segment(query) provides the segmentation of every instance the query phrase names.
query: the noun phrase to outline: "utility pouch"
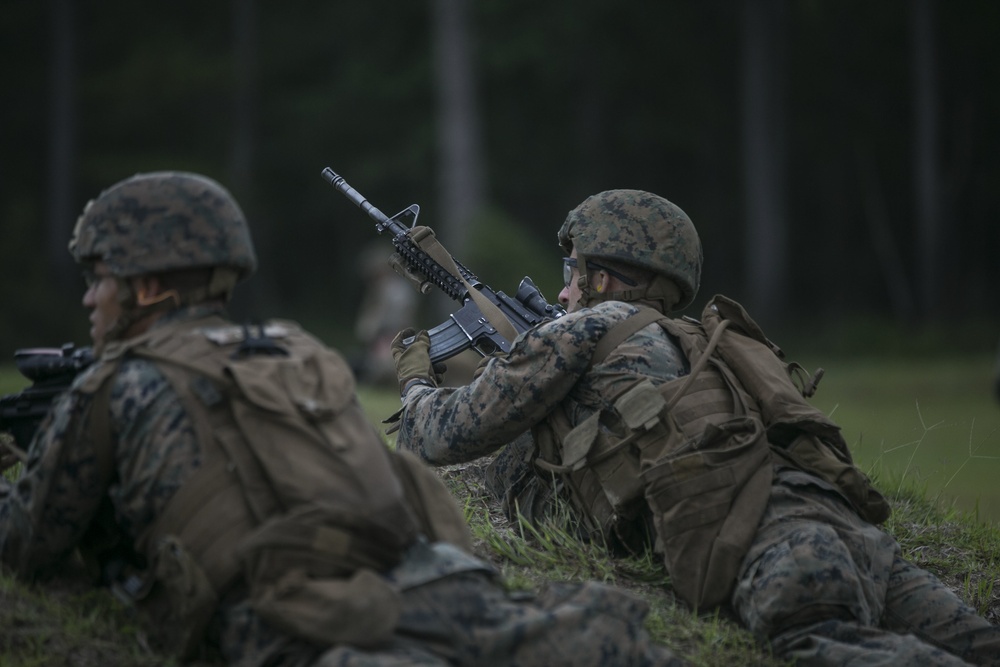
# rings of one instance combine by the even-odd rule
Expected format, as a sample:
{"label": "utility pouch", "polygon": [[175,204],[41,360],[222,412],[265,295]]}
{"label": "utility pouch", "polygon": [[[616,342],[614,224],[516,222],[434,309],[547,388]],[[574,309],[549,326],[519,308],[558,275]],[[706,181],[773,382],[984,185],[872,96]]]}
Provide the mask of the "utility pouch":
{"label": "utility pouch", "polygon": [[633,554],[641,554],[646,550],[648,536],[645,525],[637,529],[637,522],[645,507],[640,469],[641,463],[666,435],[660,418],[666,404],[659,391],[647,379],[622,394],[615,402],[612,410],[594,413],[567,432],[562,440],[560,463],[555,464],[540,458],[535,463],[541,470],[561,475],[572,491],[571,500],[580,510],[588,530],[606,537],[614,537],[617,544]]}
{"label": "utility pouch", "polygon": [[695,608],[707,608],[727,603],[732,591],[740,563],[749,548],[770,494],[773,467],[768,464],[769,450],[761,423],[756,418],[740,417],[706,428],[699,440],[678,448],[677,453],[645,466],[642,474],[647,502],[653,511],[653,519],[673,586],[680,596]]}
{"label": "utility pouch", "polygon": [[798,388],[793,380],[800,369],[798,365],[784,362],[780,350],[766,339],[760,329],[739,304],[722,296],[716,296],[702,314],[707,331],[726,321],[734,323],[733,329],[743,335],[731,335],[721,339],[718,347],[719,353],[760,407],[768,438],[776,454],[799,469],[810,473],[839,488],[862,518],[872,523],[883,523],[892,511],[889,504],[854,463],[839,427],[829,418],[804,399],[813,393],[822,374],[820,369],[813,380]]}
{"label": "utility pouch", "polygon": [[288,633],[322,645],[345,643],[361,647],[372,647],[386,642],[394,632],[401,612],[401,599],[398,591],[379,575],[369,569],[359,569],[347,578],[310,579],[300,568],[289,572],[272,584],[261,587],[253,593],[251,602],[255,611],[270,624]]}
{"label": "utility pouch", "polygon": [[798,468],[809,472],[838,488],[864,520],[874,524],[883,523],[891,515],[891,507],[883,495],[873,487],[869,478],[856,467],[850,460],[837,455],[838,450],[824,442],[820,437],[810,434],[802,434],[785,447],[775,447],[775,453]]}

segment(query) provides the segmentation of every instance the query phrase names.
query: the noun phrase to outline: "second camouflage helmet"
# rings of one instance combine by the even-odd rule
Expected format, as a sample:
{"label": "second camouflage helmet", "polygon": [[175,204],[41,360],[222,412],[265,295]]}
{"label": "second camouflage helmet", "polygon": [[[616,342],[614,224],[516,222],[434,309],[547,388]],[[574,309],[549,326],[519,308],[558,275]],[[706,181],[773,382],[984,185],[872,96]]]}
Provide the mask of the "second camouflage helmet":
{"label": "second camouflage helmet", "polygon": [[679,309],[691,304],[699,288],[703,255],[700,239],[690,219],[684,211],[663,197],[642,190],[617,189],[602,192],[588,198],[569,213],[558,233],[559,243],[568,255],[574,249],[583,257],[612,259],[643,268],[671,279],[681,291],[681,301],[674,306]]}
{"label": "second camouflage helmet", "polygon": [[246,279],[256,268],[257,262],[251,236],[243,213],[229,192],[214,180],[194,173],[168,171],[139,174],[124,180],[107,189],[87,204],[76,224],[69,248],[77,263],[104,262],[113,276],[127,277],[197,268],[226,267],[235,271],[239,280]]}

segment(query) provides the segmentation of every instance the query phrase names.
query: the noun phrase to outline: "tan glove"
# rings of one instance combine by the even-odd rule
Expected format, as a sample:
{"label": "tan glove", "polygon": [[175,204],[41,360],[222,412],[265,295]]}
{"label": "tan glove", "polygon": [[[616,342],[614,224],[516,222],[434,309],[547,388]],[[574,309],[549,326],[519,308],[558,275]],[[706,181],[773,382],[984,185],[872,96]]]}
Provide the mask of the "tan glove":
{"label": "tan glove", "polygon": [[[438,386],[435,376],[435,370],[431,363],[429,354],[430,340],[426,330],[421,330],[418,334],[413,328],[407,328],[399,332],[392,342],[391,347],[392,356],[396,367],[399,384],[400,394],[404,395],[409,383],[414,382],[436,387]],[[408,346],[402,341],[412,337],[413,341]]]}

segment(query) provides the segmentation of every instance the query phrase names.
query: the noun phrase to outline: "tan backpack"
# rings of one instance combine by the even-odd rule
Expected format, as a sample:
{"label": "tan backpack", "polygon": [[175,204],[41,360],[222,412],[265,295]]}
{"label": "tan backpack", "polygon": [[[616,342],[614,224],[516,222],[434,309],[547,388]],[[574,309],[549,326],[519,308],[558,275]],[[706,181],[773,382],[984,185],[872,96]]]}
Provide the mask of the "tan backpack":
{"label": "tan backpack", "polygon": [[597,363],[632,334],[655,321],[677,340],[692,366],[689,375],[654,387],[647,379],[636,383],[613,399],[614,409],[571,427],[562,413],[554,414],[543,429],[536,429],[542,474],[558,474],[593,530],[629,543],[641,526],[640,503],[651,510],[657,551],[661,552],[676,593],[696,609],[728,603],[740,563],[749,548],[770,495],[775,458],[815,474],[838,487],[866,519],[878,522],[888,517],[888,505],[854,464],[837,426],[804,400],[816,386],[797,387],[791,378],[802,374],[797,364],[789,364],[737,302],[718,295],[705,308],[702,321],[671,319],[648,307],[612,328],[600,342],[591,363]]}
{"label": "tan backpack", "polygon": [[[399,612],[399,592],[378,574],[396,565],[421,534],[431,541],[449,541],[471,551],[471,539],[461,511],[439,479],[414,457],[388,450],[356,401],[353,376],[343,359],[289,322],[273,322],[264,327],[240,327],[216,319],[162,327],[105,355],[121,360],[126,354],[154,361],[181,398],[203,449],[203,465],[176,493],[154,525],[138,539],[137,548],[148,556],[151,574],[135,594],[152,613],[178,630],[171,639],[189,656],[196,650],[204,627],[222,595],[241,579],[246,581],[254,609],[273,626],[324,645],[348,640],[360,646],[383,642],[393,631]],[[111,378],[113,369],[100,374]]]}

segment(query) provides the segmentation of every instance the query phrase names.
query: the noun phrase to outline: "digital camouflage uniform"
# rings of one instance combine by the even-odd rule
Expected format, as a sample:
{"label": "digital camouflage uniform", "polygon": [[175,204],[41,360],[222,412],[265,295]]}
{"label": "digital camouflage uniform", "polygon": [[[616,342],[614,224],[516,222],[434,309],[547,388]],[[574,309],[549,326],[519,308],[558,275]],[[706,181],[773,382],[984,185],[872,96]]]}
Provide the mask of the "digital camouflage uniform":
{"label": "digital camouflage uniform", "polygon": [[[843,665],[911,665],[1000,664],[1000,630],[983,619],[929,573],[903,560],[896,540],[861,518],[839,489],[816,476],[776,460],[771,491],[757,531],[737,573],[731,605],[741,620],[763,642],[769,641],[778,655],[800,660],[802,664]],[[406,390],[397,444],[435,465],[458,463],[492,454],[508,443],[487,470],[494,489],[506,502],[518,501],[521,513],[538,514],[535,504],[553,488],[549,472],[532,466],[539,454],[525,433],[545,422],[556,409],[564,411],[572,425],[579,425],[596,412],[611,409],[611,399],[643,377],[658,386],[688,374],[691,370],[685,355],[657,323],[638,330],[597,363],[590,365],[599,341],[617,323],[638,311],[628,302],[591,300],[589,305],[523,333],[506,356],[489,360],[469,386],[437,388],[415,384]],[[652,512],[647,505],[634,519],[653,541],[648,528]],[[621,198],[611,191],[608,211],[620,205]]]}
{"label": "digital camouflage uniform", "polygon": [[[134,553],[177,505],[176,500],[202,490],[191,486],[211,466],[219,446],[200,439],[203,415],[228,400],[206,389],[198,368],[178,369],[152,360],[162,345],[183,350],[205,350],[177,336],[198,334],[219,345],[218,354],[234,360],[252,335],[249,329],[228,325],[219,306],[191,304],[165,312],[142,336],[109,343],[102,357],[76,379],[70,390],[58,401],[31,444],[25,468],[16,483],[0,482],[0,563],[26,578],[60,569],[79,550],[94,568],[91,572],[125,597],[134,596],[143,610],[145,583],[161,584],[146,567],[152,552]],[[265,620],[243,577],[227,583],[203,630],[203,649],[238,667],[329,665],[680,665],[666,649],[652,645],[642,626],[646,605],[629,595],[599,584],[555,586],[537,595],[508,595],[490,567],[458,546],[412,533],[405,515],[400,522],[401,554],[387,554],[396,563],[377,572],[378,584],[399,596],[398,619],[380,644],[357,646],[348,638],[334,646],[303,639],[282,628],[286,619]],[[353,429],[339,432],[360,439],[336,444],[338,423],[356,425],[366,421],[354,396],[352,377],[324,377],[319,385],[336,384],[352,398],[335,413],[330,438],[343,452],[367,452],[372,462],[390,456],[373,429],[366,423],[362,439]],[[110,216],[120,230],[144,224],[164,208],[144,203],[156,199],[162,179],[179,186],[181,197],[204,188],[204,180],[171,174],[151,176],[125,199],[130,216]],[[220,534],[241,522],[248,509],[238,510],[230,523],[212,502],[175,522],[182,537],[206,515]],[[293,330],[287,339],[292,351],[326,348]],[[355,483],[330,476],[331,495],[338,495],[337,484],[363,487],[371,471],[357,470]],[[234,459],[225,469],[243,475],[243,463]],[[237,546],[224,541],[215,551],[233,552]],[[193,545],[183,541],[171,548],[182,554]],[[303,403],[303,416],[323,407]],[[208,567],[206,559],[194,559],[195,570]],[[317,411],[312,420],[325,423],[328,414]],[[406,500],[421,501],[427,496],[406,493]],[[337,562],[350,562],[355,553],[348,551]],[[352,517],[342,516],[338,525],[351,526]],[[448,492],[432,475],[432,488]],[[247,502],[262,498],[244,489]],[[299,562],[297,552],[288,553],[291,565]],[[218,432],[212,440],[228,438],[228,432]],[[213,199],[224,190],[211,186]],[[352,508],[360,518],[367,507]],[[352,601],[363,610],[367,599]],[[107,396],[93,387],[110,387]]]}

